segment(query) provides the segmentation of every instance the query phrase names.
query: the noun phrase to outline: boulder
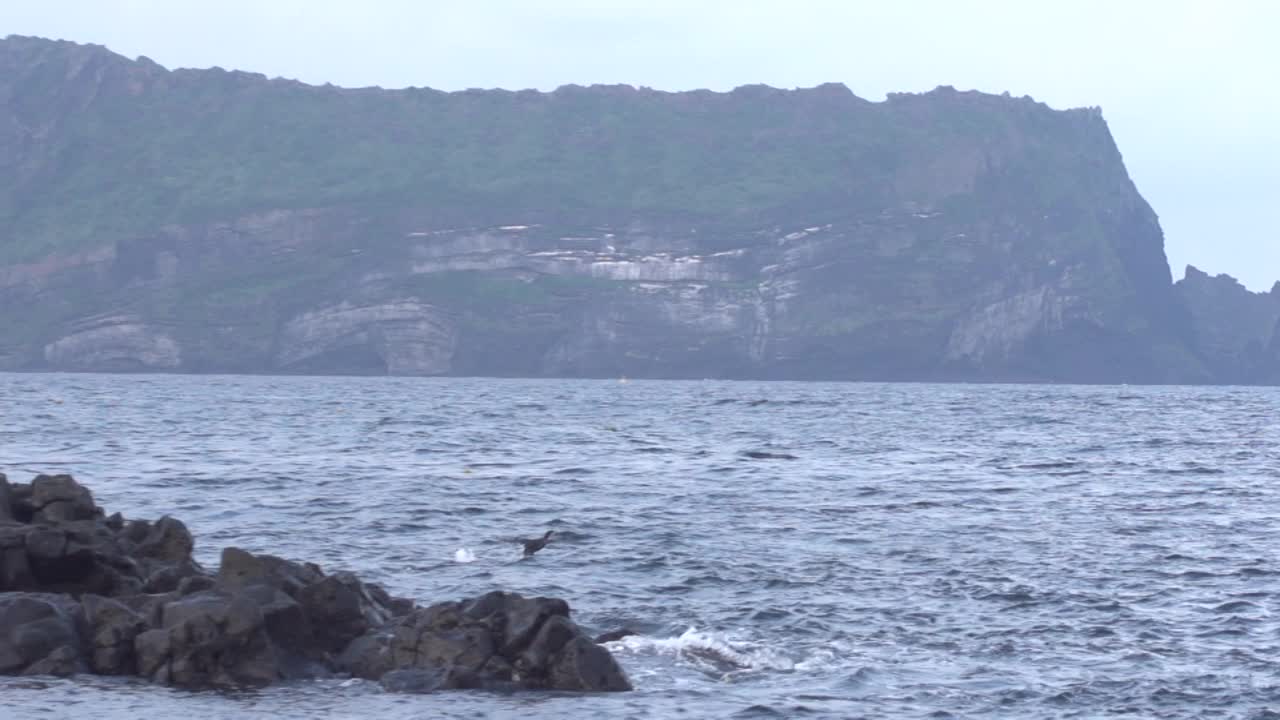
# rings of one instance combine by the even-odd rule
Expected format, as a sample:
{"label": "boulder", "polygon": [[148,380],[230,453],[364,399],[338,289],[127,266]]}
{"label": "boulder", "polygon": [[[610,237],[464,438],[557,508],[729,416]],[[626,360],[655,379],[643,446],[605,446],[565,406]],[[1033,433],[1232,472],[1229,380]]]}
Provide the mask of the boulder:
{"label": "boulder", "polygon": [[465,615],[461,603],[445,602],[418,611],[402,619],[394,631],[391,644],[392,662],[397,669],[414,668],[456,668],[474,673],[484,670],[491,659],[499,660],[491,670],[500,680],[511,680],[510,669],[497,655],[500,637],[486,620],[476,620]]}
{"label": "boulder", "polygon": [[565,616],[554,615],[547,618],[538,629],[538,634],[527,643],[514,661],[517,671],[522,677],[529,678],[545,675],[545,670],[553,664],[562,649],[578,636],[577,629]]}
{"label": "boulder", "polygon": [[144,616],[122,603],[96,595],[86,595],[81,600],[88,634],[88,662],[92,672],[104,675],[133,675],[137,673],[135,654],[135,638],[149,628]]}
{"label": "boulder", "polygon": [[527,599],[515,594],[503,593],[495,593],[504,599],[503,615],[506,619],[504,652],[510,656],[521,652],[533,642],[539,631],[550,618],[556,617],[567,618],[570,612],[569,606],[565,600],[539,597]]}
{"label": "boulder", "polygon": [[6,476],[0,472],[0,523],[14,522],[15,518],[12,505],[13,493]]}
{"label": "boulder", "polygon": [[68,475],[39,475],[32,481],[30,503],[35,510],[35,520],[53,523],[80,520],[90,520],[100,513],[89,490],[81,485]]}
{"label": "boulder", "polygon": [[354,677],[370,680],[379,680],[395,668],[391,647],[393,635],[390,631],[378,630],[364,635],[352,641],[337,659],[337,669]]}
{"label": "boulder", "polygon": [[[88,593],[110,596],[136,593],[142,585],[136,563],[123,554],[104,525],[89,520],[54,524],[37,524],[18,526],[16,532],[25,551],[25,572],[22,578],[14,577],[8,589],[41,592],[60,592],[78,596]],[[4,540],[0,544],[9,544],[11,540]],[[17,569],[24,569],[20,561]]]}
{"label": "boulder", "polygon": [[43,585],[60,589],[88,579],[95,567],[96,563],[92,547],[78,540],[73,540],[67,529],[51,526],[36,526],[26,534],[25,545],[29,565],[36,580]]}
{"label": "boulder", "polygon": [[195,542],[185,524],[178,520],[168,516],[164,516],[147,528],[148,532],[138,541],[131,555],[172,565],[193,564],[192,557]]}
{"label": "boulder", "polygon": [[142,587],[142,591],[151,594],[159,594],[177,591],[182,587],[183,583],[191,580],[204,589],[214,586],[214,581],[197,565],[193,562],[188,561],[177,564],[167,565],[160,565],[146,575]]}
{"label": "boulder", "polygon": [[21,523],[28,523],[33,521],[35,510],[31,503],[31,495],[32,491],[31,484],[13,483],[9,485],[10,499],[10,510],[14,520]]}
{"label": "boulder", "polygon": [[335,666],[336,660],[352,642],[374,629],[384,626],[393,618],[394,612],[384,598],[389,598],[384,591],[367,586],[351,573],[338,573],[328,576],[315,564],[302,564],[267,555],[256,555],[237,548],[227,548],[223,553],[215,585],[220,591],[250,597],[262,608],[272,639],[292,666],[301,668],[308,660],[312,665]]}
{"label": "boulder", "polygon": [[318,567],[311,563],[304,564],[293,562],[269,555],[255,555],[238,548],[230,547],[223,550],[217,575],[217,586],[224,591],[233,592],[254,584],[265,584],[283,591],[294,597],[305,587],[325,577]]}
{"label": "boulder", "polygon": [[[569,619],[569,607],[564,601],[550,598],[527,598],[513,593],[493,592],[468,601],[440,603],[414,612],[396,621],[390,642],[390,664],[397,670],[448,671],[452,683],[465,683],[468,687],[604,691],[629,690],[631,685],[611,654]],[[369,669],[385,661],[382,655],[371,650],[361,656],[369,664],[356,668],[367,678]],[[378,648],[376,642],[363,640],[366,648]]]}
{"label": "boulder", "polygon": [[0,592],[8,592],[33,589],[36,585],[27,557],[26,548],[26,535],[28,531],[25,526],[0,524]]}
{"label": "boulder", "polygon": [[190,577],[208,575],[193,558],[194,540],[186,526],[180,521],[167,515],[154,523],[147,521],[113,522],[109,519],[104,525],[121,527],[117,532],[118,541],[124,552],[137,566],[137,575],[142,578],[143,590],[149,593],[164,593],[174,591],[182,581]]}
{"label": "boulder", "polygon": [[307,585],[298,592],[297,599],[302,605],[315,634],[313,639],[323,651],[338,653],[347,647],[350,643],[370,630],[384,625],[393,618],[391,610],[379,603],[364,585],[352,573],[338,573]]}
{"label": "boulder", "polygon": [[158,627],[161,623],[164,605],[181,597],[177,592],[161,594],[152,594],[140,593],[115,598],[118,602],[131,610],[141,617],[150,628]]}
{"label": "boulder", "polygon": [[28,593],[7,593],[0,596],[0,674],[45,675],[65,676],[83,672],[87,669],[81,650],[83,646],[77,620],[79,605],[64,596]]}
{"label": "boulder", "polygon": [[161,628],[140,633],[135,640],[138,673],[156,682],[192,689],[260,687],[268,685],[284,676],[267,632],[265,619],[258,605],[250,599],[209,590],[164,604]]}
{"label": "boulder", "polygon": [[180,596],[187,596],[199,592],[210,590],[216,588],[216,580],[210,576],[199,574],[195,574],[184,578],[178,584],[176,591]]}
{"label": "boulder", "polygon": [[235,594],[237,598],[254,603],[262,614],[267,634],[276,649],[278,659],[282,666],[282,673],[289,677],[308,677],[327,674],[324,664],[325,655],[314,650],[316,630],[300,603],[282,590],[262,583],[244,588]]}
{"label": "boulder", "polygon": [[579,635],[568,641],[550,660],[547,673],[544,677],[545,687],[550,689],[576,691],[629,691],[633,687],[609,651],[585,636]]}

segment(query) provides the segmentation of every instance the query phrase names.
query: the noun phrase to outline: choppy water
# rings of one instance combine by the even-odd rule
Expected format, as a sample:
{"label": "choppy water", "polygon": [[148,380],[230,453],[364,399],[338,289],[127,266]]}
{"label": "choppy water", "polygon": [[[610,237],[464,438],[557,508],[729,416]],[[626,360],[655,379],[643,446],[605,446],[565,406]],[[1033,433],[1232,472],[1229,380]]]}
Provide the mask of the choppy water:
{"label": "choppy water", "polygon": [[[135,518],[171,513],[188,522],[209,565],[228,543],[350,569],[421,600],[453,598],[499,588],[566,597],[579,622],[599,631],[629,625],[645,634],[612,645],[639,690],[616,696],[454,694],[394,697],[364,682],[317,682],[233,695],[185,693],[102,679],[0,681],[0,699],[15,717],[387,718],[746,717],[1090,718],[1118,714],[1149,718],[1280,718],[1280,391],[1272,389],[549,381],[442,379],[0,375],[0,470],[21,481],[37,471],[71,471],[95,490],[100,504]],[[557,528],[563,537],[529,562],[519,562],[515,538]]]}

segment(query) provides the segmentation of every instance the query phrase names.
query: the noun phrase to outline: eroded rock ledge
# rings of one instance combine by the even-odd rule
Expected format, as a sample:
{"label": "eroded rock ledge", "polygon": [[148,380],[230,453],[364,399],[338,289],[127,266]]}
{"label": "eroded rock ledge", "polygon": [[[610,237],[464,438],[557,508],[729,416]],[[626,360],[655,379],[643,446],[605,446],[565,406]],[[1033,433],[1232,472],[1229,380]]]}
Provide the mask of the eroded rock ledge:
{"label": "eroded rock ledge", "polygon": [[193,538],[183,523],[167,516],[153,522],[106,515],[87,490],[68,475],[38,476],[30,484],[10,483],[0,474],[0,675],[70,675],[80,673],[140,676],[157,683],[193,689],[265,686],[278,681],[347,675],[381,681],[389,691],[422,692],[458,688],[593,691],[630,690],[630,684],[613,657],[570,619],[570,607],[563,600],[493,592],[473,598],[421,607],[346,572],[327,574],[318,566],[227,547],[215,574],[192,559]]}

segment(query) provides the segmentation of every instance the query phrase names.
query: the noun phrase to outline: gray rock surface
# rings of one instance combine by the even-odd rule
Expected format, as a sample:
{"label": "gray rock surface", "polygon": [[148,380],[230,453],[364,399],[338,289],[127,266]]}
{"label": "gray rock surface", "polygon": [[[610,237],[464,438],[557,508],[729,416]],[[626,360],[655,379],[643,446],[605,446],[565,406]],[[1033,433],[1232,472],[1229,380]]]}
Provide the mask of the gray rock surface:
{"label": "gray rock surface", "polygon": [[87,642],[88,666],[93,673],[104,675],[137,675],[137,664],[135,654],[135,638],[149,627],[147,620],[140,614],[122,603],[96,595],[85,595],[81,600],[85,622],[88,632]]}
{"label": "gray rock surface", "polygon": [[588,691],[618,691],[631,689],[628,679],[611,655],[569,619],[570,609],[564,601],[550,598],[526,598],[514,593],[494,592],[467,601],[445,602],[421,609],[396,621],[390,638],[376,637],[364,639],[349,671],[364,678],[375,673],[370,670],[387,666],[423,672],[396,676],[395,684],[408,686],[407,692],[421,692],[459,685],[492,689],[550,689]]}
{"label": "gray rock surface", "polygon": [[62,596],[33,593],[0,593],[0,674],[43,675],[72,675],[85,670],[84,649],[77,619],[79,605]]}
{"label": "gray rock surface", "polygon": [[1280,282],[1267,292],[1251,292],[1230,275],[1211,276],[1192,266],[1187,266],[1184,277],[1175,286],[1189,313],[1198,348],[1205,362],[1217,376],[1228,382],[1272,384],[1280,383]]}

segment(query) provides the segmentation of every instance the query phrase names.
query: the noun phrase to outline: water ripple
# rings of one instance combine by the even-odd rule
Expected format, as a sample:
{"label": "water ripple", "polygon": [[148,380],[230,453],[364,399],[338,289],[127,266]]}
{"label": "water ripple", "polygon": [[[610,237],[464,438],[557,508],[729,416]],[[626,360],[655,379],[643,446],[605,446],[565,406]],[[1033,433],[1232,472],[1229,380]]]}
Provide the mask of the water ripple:
{"label": "water ripple", "polygon": [[[430,699],[387,696],[371,683],[325,680],[236,695],[193,695],[103,678],[2,680],[5,704],[22,717],[57,716],[80,706],[105,719],[192,714],[202,717],[479,717],[1100,717],[1275,717],[1280,690],[1272,669],[1280,650],[1280,526],[1273,509],[1280,505],[1280,392],[1271,389],[989,386],[692,382],[40,375],[0,375],[0,468],[18,480],[39,471],[69,471],[91,484],[103,505],[133,516],[179,515],[194,529],[200,560],[213,564],[221,547],[232,544],[358,571],[404,595],[447,599],[498,588],[565,596],[589,629],[639,631],[613,645],[639,689],[625,696],[451,694]],[[530,560],[522,560],[518,539],[556,528],[559,540]]]}

